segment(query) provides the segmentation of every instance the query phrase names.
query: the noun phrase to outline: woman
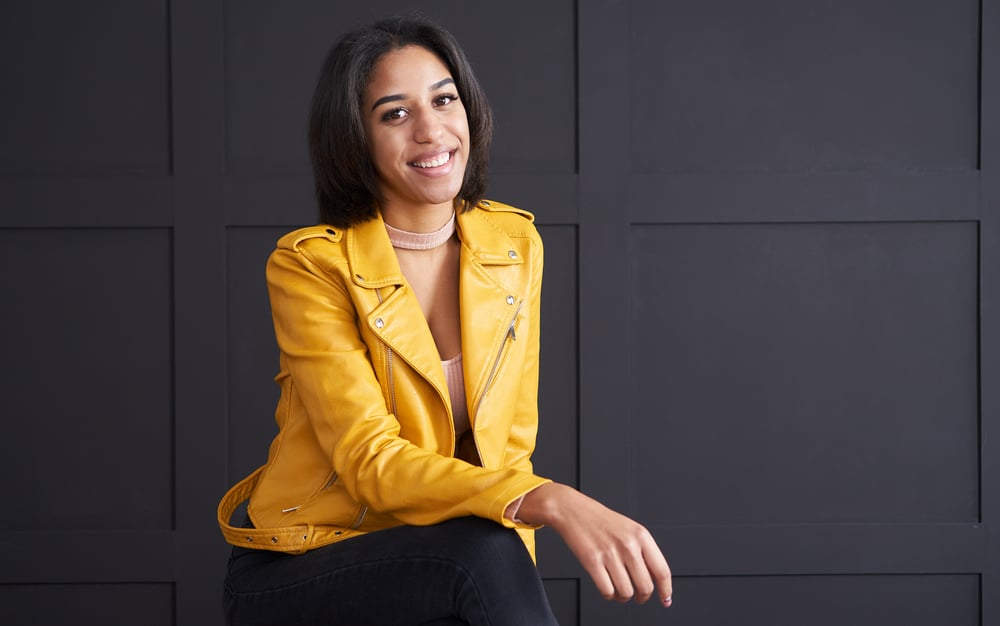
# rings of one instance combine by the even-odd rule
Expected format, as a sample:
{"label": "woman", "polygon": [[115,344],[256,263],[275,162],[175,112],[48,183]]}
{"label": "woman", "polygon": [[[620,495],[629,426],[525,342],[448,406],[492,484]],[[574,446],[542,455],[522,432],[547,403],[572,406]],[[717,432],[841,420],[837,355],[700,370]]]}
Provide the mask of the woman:
{"label": "woman", "polygon": [[[529,213],[483,199],[493,115],[464,55],[449,33],[423,20],[396,17],[344,36],[327,58],[314,96],[310,128],[310,148],[322,224],[283,236],[268,262],[267,277],[280,355],[278,433],[270,448],[267,464],[231,490],[219,505],[220,525],[234,549],[224,589],[230,624],[555,624],[534,564],[534,529],[545,524],[561,535],[607,599],[647,601],[657,589],[662,604],[670,606],[671,571],[646,529],[573,489],[534,475],[530,459],[537,429],[537,392],[542,246]],[[234,508],[249,496],[246,528],[228,526]]]}

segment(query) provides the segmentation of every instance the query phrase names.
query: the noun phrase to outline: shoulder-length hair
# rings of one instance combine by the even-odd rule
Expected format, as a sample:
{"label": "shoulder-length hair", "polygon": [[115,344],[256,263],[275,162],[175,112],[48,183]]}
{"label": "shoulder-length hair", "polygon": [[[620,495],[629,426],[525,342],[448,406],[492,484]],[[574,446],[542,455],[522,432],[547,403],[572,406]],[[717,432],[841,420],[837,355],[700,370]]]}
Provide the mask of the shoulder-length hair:
{"label": "shoulder-length hair", "polygon": [[347,34],[331,49],[323,65],[312,100],[309,129],[309,147],[320,220],[343,229],[376,217],[380,198],[380,189],[363,124],[361,102],[376,63],[387,52],[412,45],[420,46],[437,55],[449,70],[467,114],[470,140],[470,153],[458,199],[464,202],[463,210],[469,210],[482,200],[486,190],[488,157],[493,125],[492,111],[465,55],[450,33],[427,19],[406,16],[385,19]]}

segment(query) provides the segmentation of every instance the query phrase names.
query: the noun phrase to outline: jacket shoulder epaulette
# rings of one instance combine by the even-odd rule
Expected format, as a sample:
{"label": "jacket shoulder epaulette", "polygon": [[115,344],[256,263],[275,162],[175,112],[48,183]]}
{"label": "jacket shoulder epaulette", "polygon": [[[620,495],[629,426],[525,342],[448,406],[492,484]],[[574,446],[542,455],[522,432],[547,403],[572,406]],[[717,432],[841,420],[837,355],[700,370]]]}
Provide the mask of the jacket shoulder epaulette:
{"label": "jacket shoulder epaulette", "polygon": [[534,222],[534,216],[531,212],[521,209],[499,202],[491,200],[483,200],[478,205],[481,209],[492,212],[498,212],[515,213],[525,218],[530,222]]}
{"label": "jacket shoulder epaulette", "polygon": [[301,244],[309,240],[320,238],[325,239],[333,243],[339,243],[343,234],[343,230],[332,226],[322,224],[303,228],[287,233],[278,240],[277,247],[298,252]]}

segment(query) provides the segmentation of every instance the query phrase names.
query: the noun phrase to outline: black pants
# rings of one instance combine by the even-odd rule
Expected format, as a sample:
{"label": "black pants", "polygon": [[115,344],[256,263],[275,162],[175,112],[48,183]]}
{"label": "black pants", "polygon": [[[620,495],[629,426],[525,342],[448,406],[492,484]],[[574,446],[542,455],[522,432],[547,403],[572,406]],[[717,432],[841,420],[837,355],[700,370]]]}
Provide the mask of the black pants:
{"label": "black pants", "polygon": [[425,527],[404,526],[362,535],[297,555],[234,547],[226,576],[224,596],[227,623],[232,626],[299,625],[378,625],[461,624],[503,626],[545,626],[557,624],[549,606],[541,580],[526,548],[514,531],[487,520],[469,517]]}

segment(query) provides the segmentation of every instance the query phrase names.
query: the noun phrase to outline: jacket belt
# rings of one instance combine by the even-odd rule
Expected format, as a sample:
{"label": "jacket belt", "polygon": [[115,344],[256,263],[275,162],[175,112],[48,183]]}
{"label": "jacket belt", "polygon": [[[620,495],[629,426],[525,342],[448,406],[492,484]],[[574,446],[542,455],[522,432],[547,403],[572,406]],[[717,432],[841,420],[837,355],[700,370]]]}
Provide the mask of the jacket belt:
{"label": "jacket belt", "polygon": [[248,501],[267,466],[262,466],[232,487],[225,495],[220,502],[217,513],[218,522],[227,542],[233,545],[296,554],[350,537],[364,533],[360,531],[331,526],[309,524],[275,528],[248,528],[231,526],[230,522],[233,514],[241,504]]}

